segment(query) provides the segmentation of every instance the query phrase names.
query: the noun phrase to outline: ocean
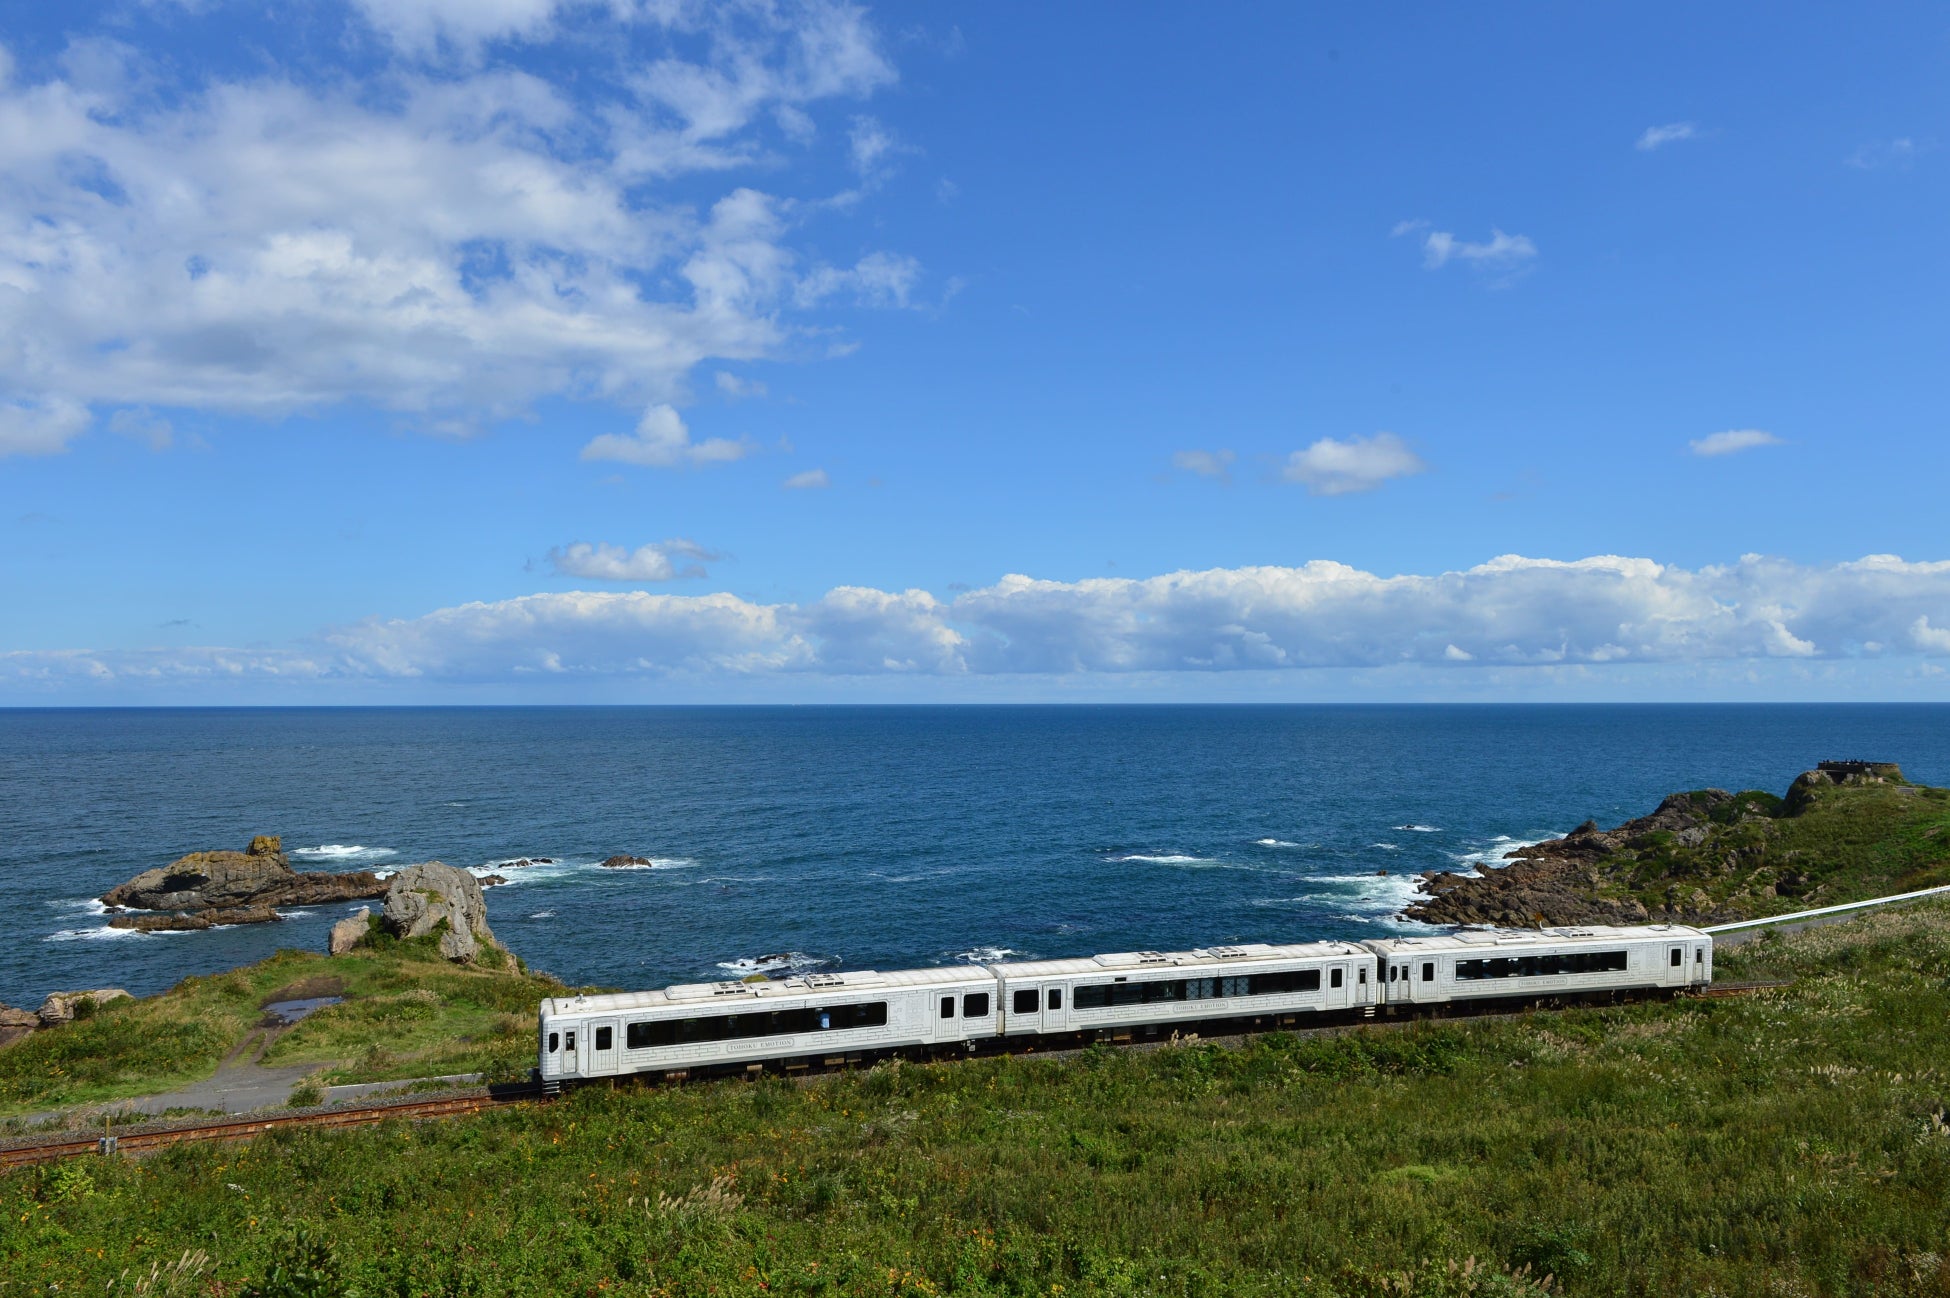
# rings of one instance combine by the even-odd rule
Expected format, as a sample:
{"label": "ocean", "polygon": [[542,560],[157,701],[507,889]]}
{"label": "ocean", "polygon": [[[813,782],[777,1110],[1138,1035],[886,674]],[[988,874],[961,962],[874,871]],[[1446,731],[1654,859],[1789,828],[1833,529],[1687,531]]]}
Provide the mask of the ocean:
{"label": "ocean", "polygon": [[[291,911],[284,923],[155,936],[108,929],[95,896],[191,849],[242,848],[253,834],[278,834],[298,868],[382,870],[432,858],[510,880],[486,893],[494,932],[531,964],[573,983],[635,988],[787,970],[889,968],[1211,944],[1371,936],[1420,929],[1398,918],[1424,870],[1466,870],[1592,817],[1607,825],[1650,810],[1666,792],[1705,786],[1783,790],[1797,773],[1828,757],[1897,760],[1913,780],[1950,784],[1950,707],[1939,705],[1167,706],[0,710],[0,1002],[34,1008],[48,991],[118,986],[142,995],[290,947],[323,950],[328,927],[356,904]],[[597,862],[621,853],[650,859],[644,869],[604,870]]]}

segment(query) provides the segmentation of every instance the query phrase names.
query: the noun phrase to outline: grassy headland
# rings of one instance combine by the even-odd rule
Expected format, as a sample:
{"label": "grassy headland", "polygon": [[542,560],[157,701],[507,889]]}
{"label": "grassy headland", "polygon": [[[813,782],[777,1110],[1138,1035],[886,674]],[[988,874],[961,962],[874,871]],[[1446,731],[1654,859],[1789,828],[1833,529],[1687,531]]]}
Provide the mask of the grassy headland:
{"label": "grassy headland", "polygon": [[[287,949],[264,961],[223,974],[189,977],[161,996],[110,1001],[71,1024],[38,1032],[0,1051],[0,1116],[154,1094],[209,1077],[227,1057],[262,1047],[265,1065],[317,1063],[328,1081],[369,1081],[468,1072],[520,1078],[533,1065],[535,1006],[562,987],[494,951],[495,965],[458,966],[440,957],[436,938],[396,941],[376,926],[365,944],[338,958]],[[345,997],[284,1031],[264,1032],[264,1004],[321,994]]]}
{"label": "grassy headland", "polygon": [[[555,1294],[1524,1295],[1565,1294],[1950,1294],[1950,906],[1924,904],[1727,952],[1727,975],[1788,974],[1793,985],[1741,999],[1661,1003],[1308,1038],[1265,1036],[1235,1050],[1206,1045],[878,1068],[804,1084],[730,1082],[667,1090],[585,1089],[560,1102],[438,1124],[268,1136],[247,1147],[180,1146],[141,1163],[94,1159],[0,1175],[0,1277],[26,1290],[125,1292],[194,1249],[176,1293]],[[318,1278],[314,1289],[268,1282],[303,1272]]]}

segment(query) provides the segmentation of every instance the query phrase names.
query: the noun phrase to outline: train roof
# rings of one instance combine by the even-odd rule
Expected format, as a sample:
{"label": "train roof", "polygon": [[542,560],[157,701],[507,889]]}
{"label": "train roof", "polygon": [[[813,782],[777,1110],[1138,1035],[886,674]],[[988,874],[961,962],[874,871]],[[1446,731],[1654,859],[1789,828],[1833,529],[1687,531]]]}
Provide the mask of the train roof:
{"label": "train roof", "polygon": [[1144,951],[1101,954],[1095,956],[1036,961],[1002,962],[988,967],[1005,979],[1012,979],[1101,973],[1109,969],[1124,972],[1185,966],[1229,966],[1233,964],[1286,960],[1366,955],[1357,944],[1335,941],[1291,945],[1251,944],[1209,947],[1179,952]]}
{"label": "train roof", "polygon": [[820,973],[748,982],[733,980],[708,983],[678,984],[659,990],[550,998],[542,1003],[543,1013],[551,1015],[585,1015],[653,1009],[681,1005],[695,1009],[714,1007],[737,1013],[737,1006],[792,997],[833,997],[866,990],[932,986],[993,985],[994,976],[978,965],[884,972],[869,970]]}
{"label": "train roof", "polygon": [[1580,925],[1531,929],[1493,928],[1464,929],[1450,934],[1372,939],[1364,944],[1371,949],[1386,954],[1410,954],[1418,952],[1494,949],[1572,943],[1596,943],[1708,937],[1702,930],[1682,925],[1659,925],[1624,927],[1601,925]]}

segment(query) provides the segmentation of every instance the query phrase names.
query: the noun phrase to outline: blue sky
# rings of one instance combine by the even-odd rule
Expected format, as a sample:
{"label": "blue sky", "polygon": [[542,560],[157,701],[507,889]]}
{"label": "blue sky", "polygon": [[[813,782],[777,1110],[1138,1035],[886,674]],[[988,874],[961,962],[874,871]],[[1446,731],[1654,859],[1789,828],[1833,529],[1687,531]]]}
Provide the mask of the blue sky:
{"label": "blue sky", "polygon": [[1950,20],[1938,6],[1233,8],[1103,5],[878,8],[531,0],[372,0],[277,7],[227,0],[0,6],[0,703],[1335,698],[1950,698],[1950,551],[1943,538]]}

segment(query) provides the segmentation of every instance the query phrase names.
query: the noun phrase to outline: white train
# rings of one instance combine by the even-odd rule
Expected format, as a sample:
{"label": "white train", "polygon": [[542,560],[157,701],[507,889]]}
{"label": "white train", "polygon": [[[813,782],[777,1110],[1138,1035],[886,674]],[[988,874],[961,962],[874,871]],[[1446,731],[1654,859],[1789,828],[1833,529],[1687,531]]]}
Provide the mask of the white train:
{"label": "white train", "polygon": [[1570,1002],[1628,991],[1678,990],[1711,982],[1713,938],[1697,928],[1658,925],[1637,928],[1573,927],[1532,930],[1462,930],[1450,935],[1280,946],[1262,944],[886,972],[822,973],[776,980],[675,985],[660,991],[553,998],[540,1004],[539,1077],[550,1092],[570,1081],[626,1075],[678,1078],[714,1074],[834,1067],[892,1056],[918,1057],[1188,1033],[1310,1026],[1404,1012],[1437,1013],[1494,1002]]}

